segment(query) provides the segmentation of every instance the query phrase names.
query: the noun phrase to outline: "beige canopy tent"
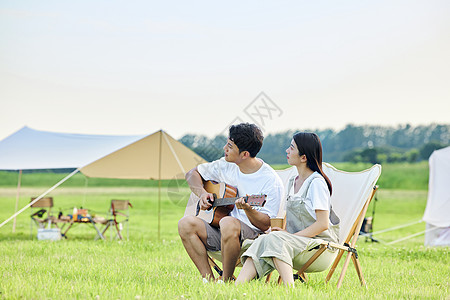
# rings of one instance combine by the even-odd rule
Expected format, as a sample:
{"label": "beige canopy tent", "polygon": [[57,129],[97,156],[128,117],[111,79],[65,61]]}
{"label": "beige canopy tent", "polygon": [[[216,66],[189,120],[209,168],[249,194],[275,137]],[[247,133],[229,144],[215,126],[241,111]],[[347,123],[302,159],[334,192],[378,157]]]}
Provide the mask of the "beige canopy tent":
{"label": "beige canopy tent", "polygon": [[[78,135],[38,131],[25,127],[0,142],[0,170],[13,170],[73,167],[77,169],[34,200],[36,202],[79,171],[88,177],[114,178],[125,179],[154,179],[159,181],[158,206],[158,239],[160,234],[160,215],[161,189],[160,181],[166,179],[177,179],[184,178],[184,174],[189,170],[199,164],[206,161],[201,157],[162,130],[146,136],[138,136],[128,137],[120,136],[116,138],[112,136]],[[29,207],[33,201],[2,223],[1,227]],[[30,146],[34,143],[40,143],[33,151],[28,152],[31,147],[24,147],[28,139]],[[86,154],[79,158],[71,154],[70,150],[78,155],[80,150]],[[35,158],[25,165],[24,162],[31,157]],[[107,147],[100,147],[107,143]]]}
{"label": "beige canopy tent", "polygon": [[181,176],[184,178],[185,173],[198,164],[205,162],[201,157],[162,130],[145,137],[81,168],[80,171],[85,175],[89,177],[115,178],[124,179],[172,179]]}

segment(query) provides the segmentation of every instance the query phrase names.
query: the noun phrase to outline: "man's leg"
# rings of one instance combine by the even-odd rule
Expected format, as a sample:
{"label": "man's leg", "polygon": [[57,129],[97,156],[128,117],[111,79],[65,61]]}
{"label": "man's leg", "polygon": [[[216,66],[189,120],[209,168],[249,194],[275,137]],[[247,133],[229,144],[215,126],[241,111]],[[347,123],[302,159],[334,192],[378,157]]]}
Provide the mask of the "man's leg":
{"label": "man's leg", "polygon": [[227,281],[231,280],[235,269],[236,263],[240,253],[240,237],[241,225],[239,220],[233,217],[228,216],[221,219],[219,223],[221,234],[221,247],[223,270],[223,280]]}
{"label": "man's leg", "polygon": [[203,278],[207,278],[209,280],[213,280],[214,278],[211,268],[208,261],[206,248],[207,234],[205,226],[203,220],[197,217],[193,216],[187,216],[178,221],[178,231],[181,238],[183,244],[187,252],[191,259],[194,263],[201,274]]}

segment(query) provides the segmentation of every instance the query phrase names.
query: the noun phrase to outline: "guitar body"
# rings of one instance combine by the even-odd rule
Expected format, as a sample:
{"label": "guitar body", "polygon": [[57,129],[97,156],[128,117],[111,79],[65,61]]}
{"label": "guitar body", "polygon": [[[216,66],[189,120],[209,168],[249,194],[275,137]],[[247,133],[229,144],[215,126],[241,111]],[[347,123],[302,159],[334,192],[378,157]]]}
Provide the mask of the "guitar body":
{"label": "guitar body", "polygon": [[[203,210],[197,209],[197,216],[201,218],[207,222],[212,226],[219,227],[219,222],[223,217],[228,216],[233,209],[235,204],[230,204],[230,205],[214,207],[208,210]],[[232,198],[237,196],[237,188],[236,188],[225,183],[220,183],[213,181],[205,181],[204,187],[207,192],[215,195],[214,199],[215,198]]]}
{"label": "guitar body", "polygon": [[[208,210],[200,210],[200,206],[197,202],[197,209],[196,216],[200,217],[211,225],[215,227],[219,227],[219,222],[223,217],[228,216],[230,212],[234,209],[234,203],[240,197],[237,197],[237,188],[224,183],[220,183],[213,181],[208,181],[204,183],[204,187],[206,191],[214,195],[214,200],[212,203],[212,207]],[[242,197],[246,203],[252,206],[264,206],[267,195],[247,195]]]}

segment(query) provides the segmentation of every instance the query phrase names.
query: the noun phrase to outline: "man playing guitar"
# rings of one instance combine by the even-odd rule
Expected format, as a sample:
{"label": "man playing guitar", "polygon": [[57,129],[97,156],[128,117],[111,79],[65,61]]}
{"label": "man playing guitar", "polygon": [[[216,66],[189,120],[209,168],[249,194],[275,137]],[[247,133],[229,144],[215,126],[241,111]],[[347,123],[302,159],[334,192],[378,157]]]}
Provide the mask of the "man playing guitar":
{"label": "man playing guitar", "polygon": [[200,272],[202,277],[212,281],[214,277],[210,266],[208,262],[207,251],[222,251],[223,280],[227,281],[232,278],[237,260],[239,257],[242,241],[246,239],[254,239],[261,233],[267,230],[270,226],[270,218],[276,216],[284,193],[283,185],[280,178],[271,167],[256,156],[262,146],[263,138],[261,130],[254,124],[243,123],[230,127],[228,140],[224,148],[224,158],[208,163],[202,164],[186,173],[186,179],[193,193],[198,196],[200,209],[205,210],[211,208],[214,196],[206,191],[203,185],[205,181],[212,180],[226,183],[237,188],[238,196],[254,195],[258,194],[267,195],[264,207],[254,207],[245,202],[243,198],[236,199],[234,208],[229,215],[220,219],[218,228],[212,226],[201,218],[194,216],[186,216],[179,221],[178,230],[184,246],[188,254]]}

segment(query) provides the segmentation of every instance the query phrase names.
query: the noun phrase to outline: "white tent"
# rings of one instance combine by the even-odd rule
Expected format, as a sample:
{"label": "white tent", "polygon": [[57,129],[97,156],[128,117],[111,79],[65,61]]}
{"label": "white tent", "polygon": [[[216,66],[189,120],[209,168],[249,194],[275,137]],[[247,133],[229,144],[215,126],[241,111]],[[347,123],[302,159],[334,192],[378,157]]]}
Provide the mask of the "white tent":
{"label": "white tent", "polygon": [[[37,201],[79,171],[89,177],[117,178],[126,179],[153,179],[157,180],[183,178],[186,171],[205,161],[198,155],[163,131],[161,130],[149,135],[133,136],[116,136],[72,134],[40,131],[24,127],[0,142],[0,170],[54,169],[67,168],[77,169],[37,198]],[[1,227],[32,204],[30,203],[0,225]],[[158,236],[160,231],[159,225],[160,221],[160,208],[158,208]]]}
{"label": "white tent", "polygon": [[429,159],[429,184],[427,205],[424,214],[423,219],[427,224],[426,226],[425,245],[432,246],[450,246],[450,147],[447,147],[433,152]]}

